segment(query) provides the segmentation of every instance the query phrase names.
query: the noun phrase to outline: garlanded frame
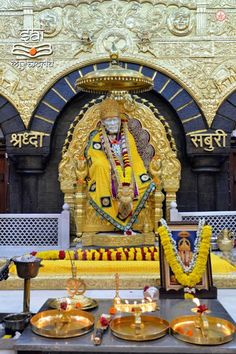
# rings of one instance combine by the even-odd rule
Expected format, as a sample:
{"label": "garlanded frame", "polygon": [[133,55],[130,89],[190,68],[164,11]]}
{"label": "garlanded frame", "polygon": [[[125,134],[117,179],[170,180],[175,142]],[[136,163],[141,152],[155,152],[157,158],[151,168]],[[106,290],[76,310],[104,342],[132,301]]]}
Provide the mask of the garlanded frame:
{"label": "garlanded frame", "polygon": [[[161,243],[160,237],[159,236],[160,254],[160,281],[161,285],[160,290],[160,298],[184,298],[186,293],[186,287],[182,285],[176,280],[168,262],[165,255],[164,249]],[[192,295],[199,298],[210,298],[212,299],[217,298],[217,289],[213,285],[211,265],[210,252],[209,252],[206,265],[206,269],[204,272],[200,282],[195,286],[195,291]],[[196,236],[198,228],[198,225],[194,223],[178,222],[169,222],[168,227],[175,239],[177,240],[179,233],[187,233],[193,240]]]}

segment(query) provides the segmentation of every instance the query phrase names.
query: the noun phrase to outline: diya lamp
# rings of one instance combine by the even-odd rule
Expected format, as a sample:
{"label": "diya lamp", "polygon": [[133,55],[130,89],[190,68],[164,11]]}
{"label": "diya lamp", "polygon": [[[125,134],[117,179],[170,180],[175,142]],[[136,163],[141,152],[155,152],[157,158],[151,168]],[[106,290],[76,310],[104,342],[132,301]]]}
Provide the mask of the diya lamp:
{"label": "diya lamp", "polygon": [[113,305],[117,314],[117,312],[129,314],[130,315],[124,317],[120,316],[115,317],[111,320],[110,327],[113,334],[118,337],[124,339],[138,341],[143,341],[155,339],[161,337],[167,333],[169,328],[169,323],[166,321],[160,318],[152,316],[144,315],[145,312],[150,312],[158,310],[156,299],[151,297],[151,293],[147,296],[140,300],[130,301],[121,299],[119,295],[119,275],[117,274],[115,275],[116,287],[116,292],[115,297],[113,301]]}
{"label": "diya lamp", "polygon": [[[135,311],[140,312],[137,310],[141,309],[141,313],[144,312],[150,312],[154,311],[158,309],[156,298],[156,296],[153,297],[151,291],[150,293],[144,292],[144,299],[142,299],[139,303],[138,301],[130,302],[127,300],[123,300],[120,298],[119,291],[119,286],[120,282],[119,278],[119,274],[115,273],[115,281],[116,291],[115,296],[113,300],[113,305],[116,310],[116,311],[120,312],[129,313],[135,313]],[[154,287],[147,287],[147,289],[154,289]],[[153,296],[154,294],[156,295],[156,292],[153,292]],[[158,291],[156,288],[155,289]]]}

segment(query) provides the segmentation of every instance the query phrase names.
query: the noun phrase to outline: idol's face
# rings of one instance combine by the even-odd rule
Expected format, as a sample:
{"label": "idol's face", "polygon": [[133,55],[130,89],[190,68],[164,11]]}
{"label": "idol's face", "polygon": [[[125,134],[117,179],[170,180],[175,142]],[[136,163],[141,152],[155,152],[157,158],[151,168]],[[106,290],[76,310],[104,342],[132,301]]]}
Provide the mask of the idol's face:
{"label": "idol's face", "polygon": [[102,124],[103,124],[105,128],[109,135],[110,134],[117,134],[119,132],[121,123],[121,119],[118,117],[110,117],[112,118],[107,118],[103,120]]}

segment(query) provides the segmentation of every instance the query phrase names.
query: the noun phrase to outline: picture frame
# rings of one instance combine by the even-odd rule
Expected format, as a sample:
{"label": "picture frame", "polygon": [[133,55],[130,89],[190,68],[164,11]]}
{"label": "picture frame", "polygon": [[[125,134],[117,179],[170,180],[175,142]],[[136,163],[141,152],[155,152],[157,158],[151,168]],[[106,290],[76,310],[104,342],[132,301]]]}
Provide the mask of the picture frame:
{"label": "picture frame", "polygon": [[[196,237],[198,228],[198,224],[194,223],[178,222],[169,222],[168,226],[176,243],[178,250],[179,255],[182,261],[185,265],[189,265],[191,258],[191,254],[194,246],[194,242]],[[164,253],[164,249],[159,238],[160,262],[160,298],[184,298],[184,286],[178,283],[167,261]],[[213,285],[211,265],[210,252],[209,253],[205,271],[200,282],[196,285],[195,289],[196,291],[194,295],[199,298],[210,298],[212,299],[217,298],[217,289]]]}

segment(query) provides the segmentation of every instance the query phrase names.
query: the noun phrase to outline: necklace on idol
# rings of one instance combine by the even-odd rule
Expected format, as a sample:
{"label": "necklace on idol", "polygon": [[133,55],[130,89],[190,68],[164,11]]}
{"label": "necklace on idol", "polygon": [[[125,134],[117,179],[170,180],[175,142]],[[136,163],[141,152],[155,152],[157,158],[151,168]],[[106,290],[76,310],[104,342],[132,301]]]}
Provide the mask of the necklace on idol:
{"label": "necklace on idol", "polygon": [[116,134],[110,134],[112,135],[108,135],[108,139],[110,143],[111,147],[112,152],[113,151],[115,155],[119,160],[121,164],[121,166],[123,166],[122,155],[122,153],[120,143]]}
{"label": "necklace on idol", "polygon": [[126,133],[127,128],[124,122],[121,126],[120,138],[118,142],[117,137],[115,134],[111,136],[117,139],[112,140],[114,144],[110,143],[110,139],[103,126],[100,129],[100,136],[103,148],[108,158],[115,173],[118,183],[121,186],[125,184],[131,185],[132,181],[132,171],[129,148],[127,145],[127,131]]}
{"label": "necklace on idol", "polygon": [[117,134],[107,134],[109,141],[111,145],[115,144],[119,144],[119,142]]}

